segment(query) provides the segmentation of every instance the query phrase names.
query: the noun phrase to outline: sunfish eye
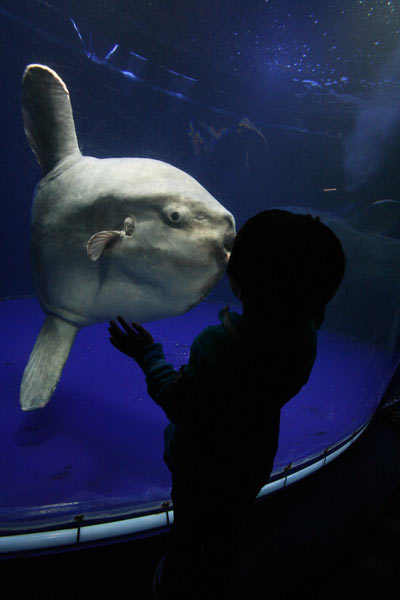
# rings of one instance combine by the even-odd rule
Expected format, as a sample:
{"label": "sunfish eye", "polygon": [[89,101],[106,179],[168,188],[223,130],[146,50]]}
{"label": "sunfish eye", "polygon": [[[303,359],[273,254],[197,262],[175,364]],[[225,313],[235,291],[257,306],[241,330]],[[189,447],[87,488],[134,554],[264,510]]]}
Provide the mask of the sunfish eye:
{"label": "sunfish eye", "polygon": [[175,208],[171,208],[173,209],[168,210],[168,218],[170,222],[176,225],[177,225],[181,224],[184,220],[186,215],[184,210],[180,208],[179,209]]}

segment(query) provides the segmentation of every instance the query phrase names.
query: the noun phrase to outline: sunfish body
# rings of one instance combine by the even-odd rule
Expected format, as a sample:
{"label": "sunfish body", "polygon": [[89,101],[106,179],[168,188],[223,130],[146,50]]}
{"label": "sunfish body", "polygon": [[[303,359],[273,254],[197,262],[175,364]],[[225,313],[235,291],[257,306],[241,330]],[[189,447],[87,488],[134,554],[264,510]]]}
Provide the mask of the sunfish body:
{"label": "sunfish body", "polygon": [[55,389],[76,334],[81,327],[110,319],[119,314],[130,320],[146,322],[184,313],[197,304],[206,296],[224,272],[235,233],[234,219],[231,214],[192,177],[167,163],[151,159],[131,158],[98,159],[81,155],[78,146],[68,89],[58,75],[47,66],[30,64],[25,70],[22,86],[22,107],[25,132],[44,174],[36,190],[32,212],[31,241],[32,268],[37,295],[46,317],[24,372],[20,393],[21,408],[27,410],[42,407],[48,402]]}

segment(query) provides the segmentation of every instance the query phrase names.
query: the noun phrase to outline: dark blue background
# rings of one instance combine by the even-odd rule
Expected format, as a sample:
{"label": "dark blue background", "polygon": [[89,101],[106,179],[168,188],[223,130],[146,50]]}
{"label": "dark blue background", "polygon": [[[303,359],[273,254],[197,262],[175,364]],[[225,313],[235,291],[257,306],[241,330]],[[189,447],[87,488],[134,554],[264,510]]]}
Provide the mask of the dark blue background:
{"label": "dark blue background", "polygon": [[[41,173],[24,136],[20,107],[20,82],[25,65],[34,61],[47,64],[58,72],[70,89],[81,152],[98,156],[142,156],[165,160],[189,172],[234,214],[239,225],[252,214],[270,206],[285,205],[311,206],[323,210],[349,213],[378,199],[398,197],[399,177],[396,159],[400,147],[396,124],[382,142],[382,166],[375,175],[356,189],[346,193],[344,167],[344,140],[356,121],[359,102],[369,98],[379,80],[379,73],[399,44],[400,14],[380,4],[371,15],[364,3],[343,1],[334,3],[274,1],[232,2],[224,0],[197,3],[165,1],[77,1],[3,0],[0,7],[0,30],[2,87],[0,118],[1,133],[0,160],[2,192],[0,297],[28,294],[33,292],[29,260],[29,226],[31,197]],[[267,144],[256,132],[237,127],[245,115],[264,134]],[[398,87],[398,70],[385,85],[389,102]],[[196,153],[189,132],[191,123],[204,139]],[[217,141],[206,131],[209,126],[227,131]],[[212,297],[228,295],[226,282],[219,284]],[[139,81],[122,74],[124,70],[139,76]],[[106,61],[105,57],[117,42],[119,47]],[[325,187],[337,188],[337,192],[323,193]],[[196,80],[179,77],[173,71]],[[148,59],[143,61],[129,51]]]}

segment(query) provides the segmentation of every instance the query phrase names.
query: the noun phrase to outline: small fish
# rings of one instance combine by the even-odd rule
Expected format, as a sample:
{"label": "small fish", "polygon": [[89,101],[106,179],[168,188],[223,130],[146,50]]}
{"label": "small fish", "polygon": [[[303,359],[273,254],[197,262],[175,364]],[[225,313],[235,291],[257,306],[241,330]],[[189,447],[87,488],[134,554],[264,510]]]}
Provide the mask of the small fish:
{"label": "small fish", "polygon": [[205,126],[206,131],[216,140],[219,140],[222,136],[228,132],[228,128],[226,127],[222,127],[216,130],[213,126],[209,125],[211,126]]}
{"label": "small fish", "polygon": [[205,143],[201,135],[199,130],[195,129],[194,125],[192,121],[190,121],[189,126],[188,134],[191,141],[193,145],[194,149],[196,155],[199,155],[201,148],[205,146]]}
{"label": "small fish", "polygon": [[267,146],[268,148],[269,146],[268,142],[267,140],[263,134],[260,129],[259,129],[246,117],[245,117],[239,122],[238,127],[238,131],[240,134],[240,128],[244,128],[254,132],[261,137]]}

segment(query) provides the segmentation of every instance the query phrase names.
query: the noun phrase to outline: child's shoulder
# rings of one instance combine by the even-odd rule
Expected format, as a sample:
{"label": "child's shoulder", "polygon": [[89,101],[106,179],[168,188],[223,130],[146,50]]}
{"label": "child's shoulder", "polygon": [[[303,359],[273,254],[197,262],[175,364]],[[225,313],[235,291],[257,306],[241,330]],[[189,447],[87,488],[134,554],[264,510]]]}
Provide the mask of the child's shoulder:
{"label": "child's shoulder", "polygon": [[198,334],[194,340],[193,344],[201,346],[206,345],[225,344],[229,339],[229,334],[227,331],[225,320],[227,312],[229,312],[229,320],[235,328],[239,326],[241,317],[240,315],[234,312],[230,312],[225,309],[221,309],[218,314],[219,324],[209,325]]}
{"label": "child's shoulder", "polygon": [[199,333],[194,339],[193,344],[196,345],[202,345],[207,344],[214,343],[218,340],[222,340],[225,336],[224,329],[221,323],[218,325],[212,325],[208,326]]}

